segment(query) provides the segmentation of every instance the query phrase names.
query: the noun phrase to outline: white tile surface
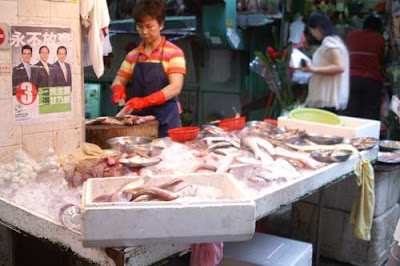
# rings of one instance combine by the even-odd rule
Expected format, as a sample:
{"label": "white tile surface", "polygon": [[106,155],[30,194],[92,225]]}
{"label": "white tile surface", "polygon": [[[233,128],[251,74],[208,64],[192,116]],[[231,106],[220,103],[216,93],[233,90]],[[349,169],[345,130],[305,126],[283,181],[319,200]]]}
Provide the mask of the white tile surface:
{"label": "white tile surface", "polygon": [[50,130],[50,132],[48,132],[29,134],[23,135],[23,148],[31,157],[37,161],[41,161],[43,159],[46,152],[49,148],[54,148],[53,143],[53,134]]}
{"label": "white tile surface", "polygon": [[0,99],[4,99],[11,100],[12,98],[12,84],[11,75],[0,75]]}
{"label": "white tile surface", "polygon": [[70,2],[50,2],[50,17],[55,18],[70,18],[79,19],[80,12],[79,8],[79,4],[77,1],[76,3]]}
{"label": "white tile surface", "polygon": [[84,91],[83,78],[83,74],[74,74],[73,77],[75,77],[76,84],[74,83],[75,84],[73,88],[73,107],[75,114],[75,120],[79,122],[81,122],[84,118]]}
{"label": "white tile surface", "polygon": [[78,128],[76,129],[58,130],[53,132],[54,146],[55,151],[57,155],[65,155],[77,149],[79,146],[81,138],[81,130],[82,129]]}
{"label": "white tile surface", "polygon": [[0,163],[6,163],[14,161],[14,152],[17,150],[22,149],[22,145],[16,145],[12,146],[2,147],[0,149]]}
{"label": "white tile surface", "polygon": [[0,3],[0,19],[2,23],[7,23],[12,24],[17,22],[17,1],[7,1],[1,0]]}
{"label": "white tile surface", "polygon": [[13,116],[13,112],[12,101],[10,100],[0,100],[0,113],[3,117],[2,118],[0,134],[0,147],[15,145],[21,144],[22,142],[22,133],[21,128],[20,126],[16,126],[14,125]]}
{"label": "white tile surface", "polygon": [[36,123],[32,124],[22,125],[22,134],[25,135],[30,134],[47,132],[52,131],[53,127],[53,122],[48,122],[46,123]]}
{"label": "white tile surface", "polygon": [[[0,74],[0,99],[6,99],[11,100],[12,96],[12,70],[11,59],[10,50],[6,49],[4,50],[0,50],[0,62],[3,64],[8,65],[9,69],[9,73]],[[0,1],[0,22],[4,22],[4,18],[2,12],[2,5],[4,1]],[[9,8],[8,5],[4,5],[8,8]],[[16,18],[16,13],[15,15],[15,20]]]}
{"label": "white tile surface", "polygon": [[18,19],[18,25],[37,26],[39,25],[46,26],[50,25],[50,18],[48,17],[37,17],[23,16],[19,16]]}
{"label": "white tile surface", "polygon": [[18,0],[18,16],[21,17],[42,17],[46,18],[50,17],[50,2],[45,0]]}
{"label": "white tile surface", "polygon": [[52,123],[52,127],[54,131],[66,129],[74,129],[82,127],[82,121],[76,120],[68,120],[64,121],[56,121]]}

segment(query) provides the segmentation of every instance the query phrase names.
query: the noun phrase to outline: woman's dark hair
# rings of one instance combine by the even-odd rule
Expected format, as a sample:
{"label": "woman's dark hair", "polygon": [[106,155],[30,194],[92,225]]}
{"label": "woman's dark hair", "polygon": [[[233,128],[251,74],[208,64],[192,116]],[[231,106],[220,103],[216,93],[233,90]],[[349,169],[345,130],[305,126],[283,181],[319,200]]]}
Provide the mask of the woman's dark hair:
{"label": "woman's dark hair", "polygon": [[136,22],[141,22],[145,16],[155,17],[160,26],[163,22],[164,22],[166,9],[165,6],[164,0],[141,0],[133,7],[132,14],[133,17]]}
{"label": "woman's dark hair", "polygon": [[364,21],[363,25],[363,29],[367,29],[379,32],[381,32],[382,28],[382,23],[380,19],[372,15],[370,16],[368,16]]}
{"label": "woman's dark hair", "polygon": [[317,12],[312,13],[308,19],[307,23],[307,27],[314,29],[319,29],[323,35],[324,37],[329,36],[336,35],[336,31],[329,18],[324,12],[320,11],[315,11]]}

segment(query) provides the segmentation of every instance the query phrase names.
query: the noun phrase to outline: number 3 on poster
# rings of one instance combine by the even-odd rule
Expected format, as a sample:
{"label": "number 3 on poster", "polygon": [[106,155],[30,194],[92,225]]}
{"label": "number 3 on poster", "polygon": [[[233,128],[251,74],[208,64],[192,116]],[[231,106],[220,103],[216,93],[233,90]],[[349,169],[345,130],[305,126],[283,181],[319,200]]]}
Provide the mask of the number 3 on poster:
{"label": "number 3 on poster", "polygon": [[16,97],[18,102],[24,105],[29,105],[35,102],[37,97],[37,90],[35,85],[29,82],[24,82],[20,84],[19,84],[16,89]]}

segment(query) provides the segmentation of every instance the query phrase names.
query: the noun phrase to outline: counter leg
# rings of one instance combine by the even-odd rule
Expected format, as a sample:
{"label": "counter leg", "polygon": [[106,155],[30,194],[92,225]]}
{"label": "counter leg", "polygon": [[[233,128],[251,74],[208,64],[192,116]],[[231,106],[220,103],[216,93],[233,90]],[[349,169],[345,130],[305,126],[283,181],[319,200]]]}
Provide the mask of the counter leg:
{"label": "counter leg", "polygon": [[392,246],[390,251],[390,255],[387,263],[386,266],[399,266],[400,264],[400,250],[399,243],[396,241],[395,240]]}
{"label": "counter leg", "polygon": [[14,246],[12,234],[13,232],[9,229],[1,224],[0,225],[0,265],[10,266],[14,266],[15,265],[14,260]]}
{"label": "counter leg", "polygon": [[317,217],[316,230],[316,234],[314,246],[315,251],[314,254],[314,261],[313,265],[318,266],[319,266],[320,254],[320,238],[322,221],[322,217],[321,213],[323,208],[324,194],[324,189],[321,189],[319,192],[318,206],[317,211]]}

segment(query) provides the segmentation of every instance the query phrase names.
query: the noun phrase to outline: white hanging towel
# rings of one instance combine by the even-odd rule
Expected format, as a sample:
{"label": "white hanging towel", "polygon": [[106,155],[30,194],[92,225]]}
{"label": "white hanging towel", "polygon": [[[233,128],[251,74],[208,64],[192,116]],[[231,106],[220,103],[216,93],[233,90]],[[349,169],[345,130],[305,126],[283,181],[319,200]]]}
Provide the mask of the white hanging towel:
{"label": "white hanging towel", "polygon": [[80,0],[80,12],[82,20],[82,25],[84,26],[87,38],[87,42],[83,42],[87,44],[87,49],[84,48],[84,58],[85,66],[92,65],[95,73],[98,78],[102,76],[104,72],[103,51],[103,45],[104,35],[102,29],[108,27],[110,22],[110,18],[108,10],[107,1],[105,0]]}
{"label": "white hanging towel", "polygon": [[103,54],[104,56],[108,56],[111,52],[112,54],[112,47],[109,36],[110,37],[109,33],[108,33],[104,36],[103,43]]}

